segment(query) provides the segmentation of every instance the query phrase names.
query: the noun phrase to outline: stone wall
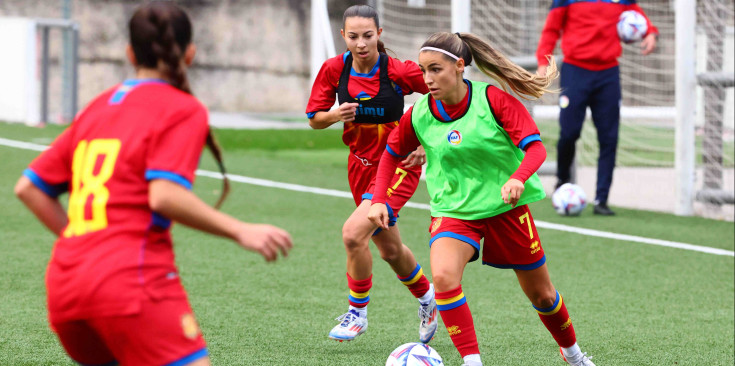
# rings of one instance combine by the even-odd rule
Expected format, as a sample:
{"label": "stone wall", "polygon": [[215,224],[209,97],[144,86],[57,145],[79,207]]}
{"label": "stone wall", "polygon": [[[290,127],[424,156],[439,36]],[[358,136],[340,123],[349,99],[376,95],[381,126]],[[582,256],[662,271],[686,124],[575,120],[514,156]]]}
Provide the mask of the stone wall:
{"label": "stone wall", "polygon": [[[189,12],[194,26],[194,41],[198,48],[198,53],[190,73],[191,83],[195,93],[211,110],[234,112],[303,112],[309,95],[310,1],[287,0],[181,0],[177,2]],[[72,0],[72,19],[80,23],[79,106],[83,107],[98,93],[134,74],[124,57],[124,51],[127,40],[127,21],[139,2],[127,0]],[[36,0],[1,0],[0,5],[0,16],[11,16],[47,18],[61,18],[62,1]],[[60,80],[58,62],[61,51],[61,35],[52,31],[51,108],[52,118],[60,113]],[[329,0],[329,7],[340,11],[330,11],[333,24],[340,24],[342,10],[350,3],[360,3],[359,1]],[[336,39],[339,49],[344,48],[341,39]]]}

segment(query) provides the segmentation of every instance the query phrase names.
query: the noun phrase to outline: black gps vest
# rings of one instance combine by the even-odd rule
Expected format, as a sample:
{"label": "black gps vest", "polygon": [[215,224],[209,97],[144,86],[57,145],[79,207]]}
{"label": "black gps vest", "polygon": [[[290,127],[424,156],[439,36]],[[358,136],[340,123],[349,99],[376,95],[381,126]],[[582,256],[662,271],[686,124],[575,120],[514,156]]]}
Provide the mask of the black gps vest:
{"label": "black gps vest", "polygon": [[350,96],[348,89],[348,85],[353,58],[351,53],[346,56],[344,65],[337,89],[338,99],[339,104],[348,103],[359,103],[353,123],[360,123],[383,124],[398,121],[403,114],[404,102],[403,98],[394,88],[391,81],[388,76],[388,57],[385,53],[380,53],[379,60],[379,77],[380,83],[379,90],[376,96],[368,100],[363,101],[359,101]]}

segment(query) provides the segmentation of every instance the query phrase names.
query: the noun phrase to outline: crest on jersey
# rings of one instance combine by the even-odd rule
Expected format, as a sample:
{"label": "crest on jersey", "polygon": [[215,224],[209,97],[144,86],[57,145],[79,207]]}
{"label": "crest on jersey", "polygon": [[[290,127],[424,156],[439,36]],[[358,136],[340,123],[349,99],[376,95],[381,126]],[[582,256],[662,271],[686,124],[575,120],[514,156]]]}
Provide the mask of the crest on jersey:
{"label": "crest on jersey", "polygon": [[359,101],[366,101],[372,99],[372,97],[365,92],[363,91],[362,91],[356,95],[355,99]]}
{"label": "crest on jersey", "polygon": [[200,329],[192,313],[188,313],[183,315],[181,319],[181,324],[183,332],[186,338],[191,339],[196,339],[200,333]]}
{"label": "crest on jersey", "polygon": [[442,217],[438,217],[440,218],[435,219],[432,224],[430,230],[431,233],[433,234],[440,226],[442,221]]}
{"label": "crest on jersey", "polygon": [[458,145],[462,142],[462,137],[461,133],[457,130],[454,130],[450,131],[447,137],[448,141],[451,145]]}

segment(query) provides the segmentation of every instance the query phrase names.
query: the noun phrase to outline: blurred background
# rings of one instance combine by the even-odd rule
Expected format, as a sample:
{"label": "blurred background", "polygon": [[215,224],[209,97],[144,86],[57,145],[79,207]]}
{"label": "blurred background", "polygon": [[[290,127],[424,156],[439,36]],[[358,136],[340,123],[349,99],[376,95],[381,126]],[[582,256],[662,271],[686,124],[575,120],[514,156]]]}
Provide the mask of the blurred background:
{"label": "blurred background", "polygon": [[[438,31],[468,31],[480,35],[524,67],[534,71],[536,63],[534,55],[551,1],[525,0],[311,0],[179,0],[179,4],[188,10],[195,27],[194,39],[199,51],[189,76],[196,95],[210,108],[214,126],[242,128],[246,127],[307,128],[304,112],[314,75],[324,60],[346,50],[339,33],[344,9],[357,3],[377,7],[384,30],[382,38],[393,57],[415,60],[417,49],[429,34]],[[620,139],[616,171],[610,199],[614,205],[731,220],[735,217],[733,171],[733,126],[735,122],[733,92],[735,13],[732,0],[680,0],[697,10],[684,20],[692,23],[687,32],[676,35],[676,0],[648,0],[638,2],[661,33],[653,55],[641,56],[638,44],[626,44],[620,61],[623,92]],[[99,92],[134,74],[123,55],[127,39],[126,22],[139,2],[120,0],[2,0],[0,10],[0,28],[19,17],[40,22],[23,37],[12,31],[0,32],[0,45],[7,53],[0,62],[0,77],[17,77],[17,68],[6,66],[16,59],[39,66],[27,70],[35,84],[19,79],[29,99],[40,99],[16,119],[31,125],[43,122],[68,123],[76,112]],[[550,157],[542,170],[547,185],[553,185],[555,146],[558,133],[558,94],[548,94],[538,101],[525,103],[540,127]],[[595,129],[587,122],[577,147],[576,180],[589,193],[594,192],[597,151]],[[695,45],[682,63],[692,65],[687,76],[697,78],[697,87],[687,91],[687,105],[677,105],[676,44],[683,36],[690,37]],[[12,87],[0,92],[0,110],[17,109],[19,89]],[[3,45],[16,39],[16,47],[32,48],[25,57]],[[468,78],[492,81],[470,67]],[[41,67],[46,44],[48,67]],[[74,26],[79,41],[67,30]],[[408,96],[405,103],[411,104],[418,96]],[[44,24],[50,21],[65,20],[65,24]],[[13,121],[11,117],[0,115],[0,120]]]}

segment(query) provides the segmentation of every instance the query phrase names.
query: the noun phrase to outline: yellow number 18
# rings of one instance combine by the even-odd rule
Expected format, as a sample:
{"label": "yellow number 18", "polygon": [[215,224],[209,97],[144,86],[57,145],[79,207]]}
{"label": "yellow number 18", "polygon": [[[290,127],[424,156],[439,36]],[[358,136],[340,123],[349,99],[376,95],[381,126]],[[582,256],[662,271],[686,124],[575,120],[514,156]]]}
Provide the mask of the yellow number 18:
{"label": "yellow number 18", "polygon": [[[111,178],[121,146],[120,139],[96,139],[91,141],[81,140],[74,151],[72,166],[72,180],[68,211],[69,223],[63,234],[64,237],[78,236],[104,229],[108,226],[106,207],[110,194],[105,184]],[[85,213],[88,200],[92,195],[91,206],[91,217],[87,218]],[[99,166],[99,170],[94,169]]]}

